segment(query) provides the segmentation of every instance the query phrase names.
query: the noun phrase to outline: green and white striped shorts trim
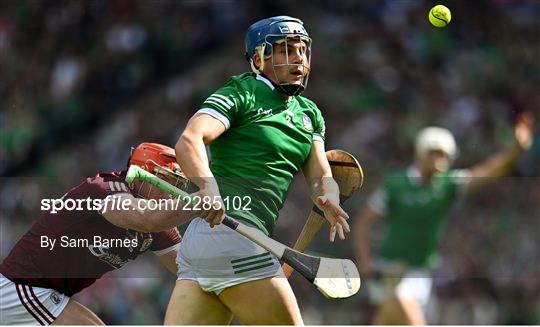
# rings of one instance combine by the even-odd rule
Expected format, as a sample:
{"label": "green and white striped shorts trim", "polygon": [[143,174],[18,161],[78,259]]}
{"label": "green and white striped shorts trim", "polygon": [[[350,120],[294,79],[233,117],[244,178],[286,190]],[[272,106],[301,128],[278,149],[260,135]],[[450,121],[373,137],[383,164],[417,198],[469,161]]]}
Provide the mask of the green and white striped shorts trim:
{"label": "green and white striped shorts trim", "polygon": [[191,222],[184,235],[180,244],[177,262],[179,269],[178,280],[196,280],[204,291],[211,292],[218,294],[226,288],[250,281],[277,276],[284,277],[279,261],[270,253],[241,235],[225,226],[221,225],[211,228],[204,220],[197,218]]}
{"label": "green and white striped shorts trim", "polygon": [[260,269],[271,266],[273,266],[274,263],[272,259],[272,255],[268,252],[265,253],[251,256],[239,259],[231,260],[231,264],[233,268],[235,274],[239,274],[250,271]]}

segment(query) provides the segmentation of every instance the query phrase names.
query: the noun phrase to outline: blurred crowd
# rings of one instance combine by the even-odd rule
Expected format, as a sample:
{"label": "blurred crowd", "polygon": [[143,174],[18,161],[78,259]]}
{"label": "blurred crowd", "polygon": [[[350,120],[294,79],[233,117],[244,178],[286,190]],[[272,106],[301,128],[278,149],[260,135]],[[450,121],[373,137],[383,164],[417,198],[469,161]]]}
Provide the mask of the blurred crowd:
{"label": "blurred crowd", "polygon": [[[507,0],[445,1],[455,15],[449,27],[440,30],[430,25],[426,17],[432,1],[359,1],[355,0],[271,1],[188,0],[182,1],[4,1],[0,5],[0,219],[0,258],[4,257],[37,215],[40,198],[60,197],[66,189],[98,171],[123,169],[131,147],[145,140],[173,145],[189,118],[208,95],[227,81],[228,76],[249,70],[243,55],[243,39],[246,28],[258,19],[283,13],[303,19],[313,40],[312,72],[305,95],[315,101],[324,113],[327,129],[327,148],[343,148],[357,156],[368,178],[364,187],[346,206],[351,214],[359,212],[366,197],[388,171],[406,167],[412,160],[414,134],[422,127],[435,124],[450,128],[460,144],[459,167],[466,167],[512,145],[513,121],[520,112],[531,111],[540,120],[540,63],[539,21],[540,2]],[[524,155],[510,177],[493,182],[492,186],[457,207],[449,218],[442,245],[444,263],[436,272],[434,294],[430,311],[430,323],[500,324],[540,323],[540,205],[540,138],[538,134],[532,149]],[[109,324],[160,324],[175,278],[146,258],[125,267],[134,273],[116,278],[112,274],[78,296]],[[365,294],[337,304],[323,299],[302,280],[294,278],[293,284],[307,323],[324,324],[368,324],[373,310]],[[294,183],[275,237],[292,244],[310,208],[302,181]],[[354,257],[351,240],[329,247],[323,231],[314,248],[317,252]]]}

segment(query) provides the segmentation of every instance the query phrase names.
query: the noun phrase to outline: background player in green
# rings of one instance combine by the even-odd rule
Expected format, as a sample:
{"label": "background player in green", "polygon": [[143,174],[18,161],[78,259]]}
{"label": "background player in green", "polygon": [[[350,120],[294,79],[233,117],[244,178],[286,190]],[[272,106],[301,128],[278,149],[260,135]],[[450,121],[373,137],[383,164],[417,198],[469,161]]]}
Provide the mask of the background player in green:
{"label": "background player in green", "polygon": [[[176,146],[176,151],[188,158],[178,161],[187,176],[200,187],[199,196],[209,196],[216,210],[204,214],[202,219],[195,219],[185,233],[177,261],[180,268],[179,275],[165,318],[165,324],[228,324],[234,314],[244,324],[303,324],[295,297],[275,257],[238,234],[219,224],[223,218],[225,204],[228,214],[269,234],[273,232],[277,217],[295,175],[301,168],[310,187],[312,199],[324,212],[331,225],[330,236],[331,242],[337,233],[342,240],[349,231],[348,216],[339,206],[339,190],[334,180],[324,150],[324,121],[318,108],[312,101],[300,96],[306,86],[310,67],[311,40],[300,20],[284,15],[259,21],[250,26],[246,34],[246,56],[254,72],[231,77],[227,84],[208,97],[199,110],[191,119]],[[241,208],[230,206],[234,197],[243,199]],[[206,153],[205,145],[210,145],[211,166]]]}
{"label": "background player in green", "polygon": [[[533,115],[525,114],[518,118],[515,128],[515,146],[469,169],[459,170],[449,170],[451,165],[457,154],[457,147],[453,136],[448,130],[438,127],[426,127],[417,136],[415,146],[416,155],[414,163],[406,170],[391,175],[375,192],[368,200],[366,207],[358,218],[358,222],[355,227],[359,266],[364,278],[380,275],[378,280],[369,280],[367,284],[370,296],[379,306],[375,319],[375,324],[425,324],[423,309],[428,301],[431,288],[430,270],[438,265],[438,246],[444,219],[455,202],[461,197],[478,188],[490,177],[502,177],[516,161],[522,152],[530,148],[533,138]],[[385,217],[388,223],[388,229],[381,248],[380,257],[375,262],[372,258],[370,247],[370,232],[372,224],[381,217]]]}

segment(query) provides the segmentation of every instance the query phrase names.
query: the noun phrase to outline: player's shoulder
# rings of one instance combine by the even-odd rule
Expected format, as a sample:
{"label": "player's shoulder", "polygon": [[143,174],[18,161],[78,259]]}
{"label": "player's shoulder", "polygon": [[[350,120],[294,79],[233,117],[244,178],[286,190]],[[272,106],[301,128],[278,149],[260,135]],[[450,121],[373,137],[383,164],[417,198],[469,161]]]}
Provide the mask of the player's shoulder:
{"label": "player's shoulder", "polygon": [[310,99],[306,97],[302,96],[298,95],[300,96],[296,96],[296,99],[299,103],[301,105],[304,107],[312,109],[316,111],[320,111],[318,107],[315,102]]}
{"label": "player's shoulder", "polygon": [[236,75],[231,76],[227,82],[224,86],[224,88],[229,88],[241,90],[253,90],[257,80],[255,75],[256,74],[247,72],[242,74]]}
{"label": "player's shoulder", "polygon": [[407,170],[402,169],[398,170],[394,170],[390,171],[387,175],[387,180],[395,180],[402,179],[409,176],[408,175]]}
{"label": "player's shoulder", "polygon": [[211,95],[210,95],[208,100],[224,104],[227,107],[235,104],[238,105],[238,102],[242,102],[246,99],[252,98],[257,89],[257,82],[255,74],[251,73],[243,73],[243,74],[231,76],[228,81]]}
{"label": "player's shoulder", "polygon": [[450,170],[449,170],[441,172],[437,172],[434,176],[438,178],[454,178],[465,177],[469,175],[469,171],[465,169],[452,169]]}
{"label": "player's shoulder", "polygon": [[129,187],[125,181],[125,171],[114,171],[112,172],[102,172],[87,178],[70,192],[76,194],[83,196],[98,196],[101,194],[130,193]]}
{"label": "player's shoulder", "polygon": [[391,170],[386,176],[384,180],[383,185],[387,188],[392,188],[399,187],[405,184],[409,181],[409,177],[407,173],[407,170]]}
{"label": "player's shoulder", "polygon": [[247,84],[254,83],[256,80],[256,74],[251,72],[247,72],[240,74],[231,76],[229,80],[239,84]]}
{"label": "player's shoulder", "polygon": [[111,172],[101,172],[93,176],[86,178],[86,182],[90,184],[107,184],[110,182],[118,182],[125,183],[125,176],[126,172],[124,171],[113,171]]}
{"label": "player's shoulder", "polygon": [[437,177],[441,178],[451,183],[460,184],[464,184],[469,182],[471,177],[471,175],[470,170],[466,169],[454,169],[439,173],[438,172]]}

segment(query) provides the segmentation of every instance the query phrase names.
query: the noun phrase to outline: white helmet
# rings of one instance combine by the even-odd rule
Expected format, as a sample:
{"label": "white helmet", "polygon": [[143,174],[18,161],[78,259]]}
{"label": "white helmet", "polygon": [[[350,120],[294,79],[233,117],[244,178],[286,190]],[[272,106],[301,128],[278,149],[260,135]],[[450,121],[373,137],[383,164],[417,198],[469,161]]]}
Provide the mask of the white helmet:
{"label": "white helmet", "polygon": [[426,154],[431,150],[440,150],[447,154],[452,161],[456,158],[458,150],[454,137],[450,131],[444,128],[438,127],[426,127],[420,131],[417,135],[415,145],[416,156],[422,157]]}

